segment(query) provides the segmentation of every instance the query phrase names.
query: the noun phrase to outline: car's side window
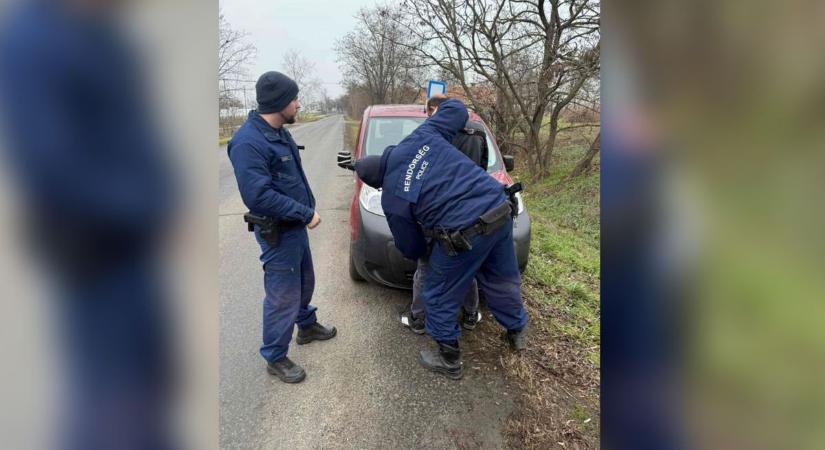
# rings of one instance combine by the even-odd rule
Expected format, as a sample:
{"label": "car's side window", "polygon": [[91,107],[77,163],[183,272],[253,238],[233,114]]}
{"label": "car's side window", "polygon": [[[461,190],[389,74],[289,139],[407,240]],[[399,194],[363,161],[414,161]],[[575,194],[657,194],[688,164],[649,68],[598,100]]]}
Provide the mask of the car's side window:
{"label": "car's side window", "polygon": [[488,163],[487,167],[490,172],[498,170],[498,152],[496,149],[496,147],[489,131],[487,131],[486,136],[488,151]]}

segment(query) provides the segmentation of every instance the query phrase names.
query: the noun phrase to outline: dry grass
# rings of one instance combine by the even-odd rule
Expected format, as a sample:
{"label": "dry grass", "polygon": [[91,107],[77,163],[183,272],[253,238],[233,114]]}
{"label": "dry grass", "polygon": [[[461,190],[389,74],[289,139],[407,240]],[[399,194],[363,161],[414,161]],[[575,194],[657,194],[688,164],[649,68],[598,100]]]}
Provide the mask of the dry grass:
{"label": "dry grass", "polygon": [[523,277],[522,294],[530,317],[528,349],[518,356],[509,352],[497,336],[490,336],[501,349],[499,363],[507,376],[520,390],[517,412],[510,417],[505,428],[508,439],[508,448],[525,449],[599,449],[599,385],[600,316],[599,293],[599,257],[600,245],[598,156],[594,164],[596,170],[576,179],[562,181],[583,154],[590,136],[577,133],[567,136],[561,141],[554,160],[554,169],[551,175],[537,183],[525,183],[525,201],[533,221],[530,263]]}
{"label": "dry grass", "polygon": [[350,152],[354,151],[357,143],[358,131],[360,122],[357,120],[353,120],[348,117],[345,119],[344,136],[345,148]]}

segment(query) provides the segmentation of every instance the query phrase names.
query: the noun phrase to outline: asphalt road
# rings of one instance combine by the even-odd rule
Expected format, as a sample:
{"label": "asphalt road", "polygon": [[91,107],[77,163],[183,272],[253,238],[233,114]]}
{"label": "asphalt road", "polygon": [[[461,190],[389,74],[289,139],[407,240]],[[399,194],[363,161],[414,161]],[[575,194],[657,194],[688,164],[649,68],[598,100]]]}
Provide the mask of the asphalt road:
{"label": "asphalt road", "polygon": [[259,249],[252,235],[247,232],[241,216],[246,210],[241,201],[224,146],[219,151],[220,170],[219,209],[221,314],[220,375],[220,441],[222,449],[423,449],[504,448],[502,425],[514,407],[511,391],[497,371],[475,369],[474,354],[465,354],[465,377],[457,382],[433,374],[418,366],[418,350],[428,344],[428,338],[416,336],[401,326],[396,317],[410,299],[410,292],[351,281],[347,271],[349,231],[349,205],[353,183],[352,174],[335,166],[335,153],[343,149],[343,117],[335,116],[291,129],[297,143],[307,146],[302,155],[304,168],[318,203],[322,224],[309,233],[317,280],[313,303],[319,308],[318,321],[338,327],[338,334],[333,340],[291,347],[289,357],[306,369],[307,377],[303,383],[288,386],[266,372],[264,360],[260,356],[263,273],[258,259]]}

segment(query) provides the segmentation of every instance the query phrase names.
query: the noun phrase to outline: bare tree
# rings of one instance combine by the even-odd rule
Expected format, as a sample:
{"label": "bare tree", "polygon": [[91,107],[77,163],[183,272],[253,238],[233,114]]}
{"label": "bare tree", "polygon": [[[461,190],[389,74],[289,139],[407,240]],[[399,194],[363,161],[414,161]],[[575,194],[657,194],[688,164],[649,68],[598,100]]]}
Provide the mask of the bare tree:
{"label": "bare tree", "polygon": [[245,106],[242,101],[232,94],[231,91],[225,90],[219,93],[219,110],[229,110],[235,108],[241,108]]}
{"label": "bare tree", "polygon": [[290,49],[284,55],[283,59],[284,73],[294,80],[298,85],[301,91],[302,104],[304,104],[311,109],[316,106],[322,101],[321,96],[321,81],[316,75],[316,64],[303,56],[296,50]]}
{"label": "bare tree", "polygon": [[247,66],[252,59],[256,56],[256,47],[252,44],[246,41],[247,33],[238,30],[234,30],[228,22],[223,14],[219,12],[219,45],[218,76],[219,80],[236,79],[242,79],[247,73]]}
{"label": "bare tree", "polygon": [[293,49],[291,49],[286,51],[283,58],[284,73],[294,80],[299,86],[299,88],[306,84],[314,75],[315,69],[315,63],[302,56],[299,52]]}
{"label": "bare tree", "polygon": [[[398,42],[432,65],[449,74],[457,81],[475,110],[493,125],[499,141],[524,150],[529,168],[536,178],[548,174],[558,134],[564,130],[560,125],[561,114],[577,98],[582,87],[598,73],[600,61],[599,5],[597,0],[467,0],[460,2],[452,0],[405,0],[401,7],[403,14],[393,16],[395,27],[404,38]],[[422,44],[410,47],[410,41]]]}
{"label": "bare tree", "polygon": [[419,94],[421,81],[427,68],[421,62],[420,58],[413,50],[419,43],[410,36],[403,33],[395,24],[400,18],[398,11],[385,6],[378,6],[370,9],[364,8],[357,13],[357,28],[337,42],[335,47],[345,83],[352,86],[361,85],[365,87],[373,104],[400,103],[411,103]]}
{"label": "bare tree", "polygon": [[248,107],[248,100],[244,84],[248,65],[256,55],[255,46],[247,41],[247,34],[242,31],[233,29],[223,14],[219,12],[218,86],[219,110],[219,132],[221,136],[231,136],[243,120],[237,115],[238,109]]}

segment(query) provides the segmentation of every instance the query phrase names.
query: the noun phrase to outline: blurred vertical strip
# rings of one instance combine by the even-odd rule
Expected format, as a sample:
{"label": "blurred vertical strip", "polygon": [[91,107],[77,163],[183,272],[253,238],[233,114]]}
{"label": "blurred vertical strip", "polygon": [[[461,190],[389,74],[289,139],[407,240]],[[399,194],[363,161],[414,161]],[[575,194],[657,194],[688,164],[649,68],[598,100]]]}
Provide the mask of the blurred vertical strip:
{"label": "blurred vertical strip", "polygon": [[[217,435],[217,307],[215,218],[216,142],[217,3],[192,1],[30,0],[4,5],[0,30],[0,112],[2,131],[3,242],[11,244],[0,262],[4,320],[10,323],[1,337],[19,343],[3,350],[2,368],[12,374],[1,389],[21,403],[4,411],[2,432],[11,448],[125,449],[208,448]],[[200,430],[200,436],[184,433],[181,424]],[[192,396],[206,401],[193,409]]]}
{"label": "blurred vertical strip", "polygon": [[602,192],[602,371],[603,443],[605,449],[674,448],[821,448],[825,440],[825,389],[821,388],[825,361],[825,280],[822,276],[825,259],[823,195],[825,191],[825,129],[823,125],[825,6],[820,2],[716,1],[682,2],[667,0],[604,4]]}

